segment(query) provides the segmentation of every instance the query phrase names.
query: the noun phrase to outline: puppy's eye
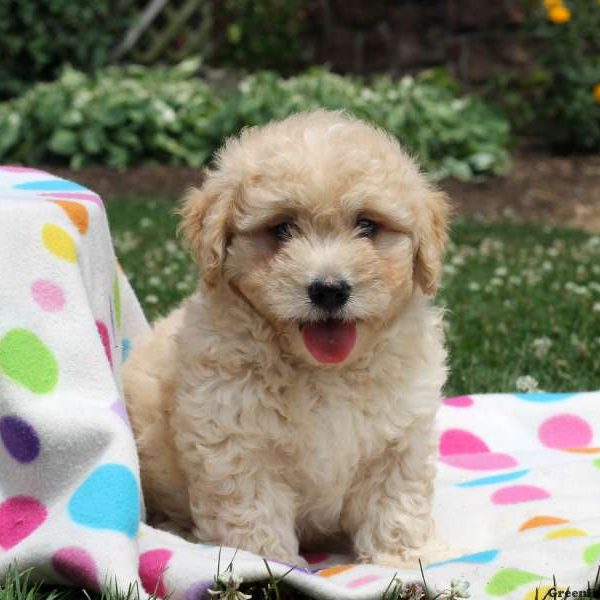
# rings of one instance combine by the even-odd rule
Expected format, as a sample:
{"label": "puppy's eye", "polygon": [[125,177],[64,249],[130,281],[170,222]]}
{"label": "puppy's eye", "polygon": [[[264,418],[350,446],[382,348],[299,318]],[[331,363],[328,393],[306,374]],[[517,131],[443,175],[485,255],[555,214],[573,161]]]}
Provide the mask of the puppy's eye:
{"label": "puppy's eye", "polygon": [[379,230],[379,225],[373,221],[366,218],[362,218],[357,221],[356,226],[358,233],[360,237],[372,238],[376,235]]}
{"label": "puppy's eye", "polygon": [[277,240],[281,241],[285,241],[290,240],[292,236],[295,229],[295,225],[290,222],[282,222],[272,227],[270,231]]}

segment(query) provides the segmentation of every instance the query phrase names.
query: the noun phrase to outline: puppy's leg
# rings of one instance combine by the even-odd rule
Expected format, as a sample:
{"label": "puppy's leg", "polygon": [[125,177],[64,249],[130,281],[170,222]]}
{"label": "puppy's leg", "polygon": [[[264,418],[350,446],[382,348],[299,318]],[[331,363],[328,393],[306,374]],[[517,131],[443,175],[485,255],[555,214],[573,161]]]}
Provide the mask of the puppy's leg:
{"label": "puppy's leg", "polygon": [[435,540],[432,514],[435,445],[431,417],[414,423],[402,437],[400,446],[389,448],[383,455],[360,474],[361,478],[351,489],[344,510],[343,525],[353,537],[357,558],[362,561],[393,565],[398,568],[418,568],[419,558],[425,563],[439,558],[447,550]]}
{"label": "puppy's leg", "polygon": [[268,459],[241,447],[233,448],[230,443],[226,449],[220,446],[209,448],[204,447],[195,457],[187,452],[184,458],[189,476],[190,507],[194,524],[193,534],[200,542],[210,542],[250,551],[265,557],[295,565],[304,566],[304,561],[299,555],[299,544],[295,530],[296,502],[292,489],[280,479],[273,464]]}

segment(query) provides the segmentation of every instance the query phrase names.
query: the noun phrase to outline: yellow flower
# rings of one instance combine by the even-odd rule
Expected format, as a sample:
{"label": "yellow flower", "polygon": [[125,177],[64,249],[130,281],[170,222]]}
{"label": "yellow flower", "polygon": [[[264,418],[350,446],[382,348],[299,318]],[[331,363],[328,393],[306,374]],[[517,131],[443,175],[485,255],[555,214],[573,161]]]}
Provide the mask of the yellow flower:
{"label": "yellow flower", "polygon": [[549,20],[556,24],[563,24],[567,22],[571,19],[571,11],[564,6],[560,5],[552,8],[548,11],[548,16]]}
{"label": "yellow flower", "polygon": [[558,7],[563,6],[563,1],[561,0],[544,0],[544,5],[548,11],[549,11],[554,8]]}
{"label": "yellow flower", "polygon": [[598,83],[594,86],[593,91],[593,95],[596,102],[600,104],[600,83]]}

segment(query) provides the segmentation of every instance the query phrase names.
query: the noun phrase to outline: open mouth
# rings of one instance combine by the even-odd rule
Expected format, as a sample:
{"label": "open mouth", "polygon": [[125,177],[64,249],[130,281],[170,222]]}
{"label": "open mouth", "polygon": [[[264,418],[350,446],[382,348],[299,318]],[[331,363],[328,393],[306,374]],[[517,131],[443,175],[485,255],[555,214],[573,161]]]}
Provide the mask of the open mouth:
{"label": "open mouth", "polygon": [[332,364],[342,363],[352,351],[356,343],[356,322],[330,318],[326,320],[313,322],[306,322],[299,325],[305,346],[308,351],[318,362]]}

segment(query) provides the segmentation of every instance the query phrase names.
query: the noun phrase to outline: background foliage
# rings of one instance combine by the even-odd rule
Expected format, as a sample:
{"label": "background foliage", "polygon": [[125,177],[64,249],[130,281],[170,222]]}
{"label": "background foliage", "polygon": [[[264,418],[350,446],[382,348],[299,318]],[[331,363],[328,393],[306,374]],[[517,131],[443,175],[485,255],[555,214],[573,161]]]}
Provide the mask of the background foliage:
{"label": "background foliage", "polygon": [[309,55],[301,42],[305,24],[306,0],[224,0],[220,14],[216,15],[217,19],[225,22],[225,34],[216,47],[212,58],[214,62],[236,68],[244,68],[250,70],[268,69],[288,73],[308,63]]}
{"label": "background foliage", "polygon": [[123,34],[132,17],[130,3],[125,0],[95,0],[91,2],[79,0],[38,0],[34,2],[22,0],[1,0],[0,8],[0,99],[20,94],[34,81],[55,79],[65,63],[89,71],[106,64],[119,36]]}
{"label": "background foliage", "polygon": [[[596,0],[570,0],[566,3],[559,0],[546,0],[543,6],[538,5],[534,13],[532,32],[541,43],[538,58],[542,77],[534,106],[537,117],[537,131],[553,147],[560,150],[580,150],[595,151],[600,150],[600,3]],[[557,22],[556,17],[563,15]]]}
{"label": "background foliage", "polygon": [[188,60],[176,68],[110,67],[88,76],[68,68],[55,83],[35,85],[22,97],[0,105],[0,161],[30,164],[49,163],[69,163],[74,169],[91,164],[104,164],[119,168],[150,161],[198,166],[206,162],[225,137],[235,134],[244,126],[260,124],[302,110],[320,107],[344,109],[385,128],[395,135],[417,156],[424,166],[438,176],[453,175],[465,179],[502,171],[508,163],[509,126],[504,118],[479,99],[462,95],[451,79],[434,72],[395,81],[383,76],[368,84],[358,79],[338,76],[319,69],[286,80],[269,71],[244,78],[236,88],[219,94],[196,76],[197,63]]}

